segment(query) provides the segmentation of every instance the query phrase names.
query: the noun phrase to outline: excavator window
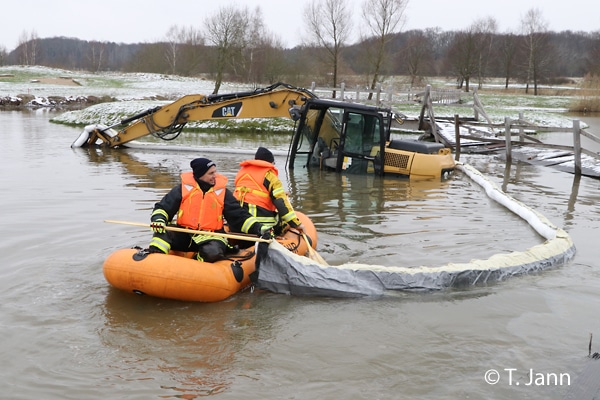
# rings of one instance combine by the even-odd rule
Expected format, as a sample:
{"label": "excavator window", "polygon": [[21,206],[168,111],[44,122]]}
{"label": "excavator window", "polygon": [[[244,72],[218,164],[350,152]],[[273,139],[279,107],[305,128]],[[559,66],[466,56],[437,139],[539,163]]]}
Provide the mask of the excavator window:
{"label": "excavator window", "polygon": [[331,101],[311,101],[306,104],[302,111],[302,115],[292,144],[293,150],[290,157],[290,165],[294,164],[297,160],[306,167],[317,167],[321,169],[332,169],[338,172],[359,173],[380,173],[382,169],[381,156],[385,142],[383,136],[382,117],[378,110],[352,105],[339,107]]}
{"label": "excavator window", "polygon": [[[307,124],[311,124],[314,128],[313,132],[316,132],[316,136],[310,139],[313,144],[311,155],[309,159],[309,165],[313,166],[317,166],[321,169],[328,168],[336,168],[338,154],[332,144],[339,141],[342,124],[341,119],[344,113],[342,109],[331,107],[319,109],[318,117],[312,119],[312,123],[309,122],[309,118],[307,118]],[[311,110],[311,112],[316,112],[316,110]]]}
{"label": "excavator window", "polygon": [[343,144],[343,152],[345,156],[343,161],[342,168],[348,172],[355,173],[366,173],[375,171],[374,162],[380,151],[381,146],[380,119],[373,115],[348,112],[346,118],[346,126]]}

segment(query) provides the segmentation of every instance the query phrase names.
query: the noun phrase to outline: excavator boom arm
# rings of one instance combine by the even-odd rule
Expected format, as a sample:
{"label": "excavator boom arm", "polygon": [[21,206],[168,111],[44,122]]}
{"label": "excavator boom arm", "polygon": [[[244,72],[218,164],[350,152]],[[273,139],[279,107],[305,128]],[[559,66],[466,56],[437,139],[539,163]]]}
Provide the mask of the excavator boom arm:
{"label": "excavator boom arm", "polygon": [[187,123],[193,121],[224,119],[291,117],[289,109],[295,106],[301,106],[307,99],[317,97],[308,90],[281,83],[252,91],[209,96],[201,95],[187,95],[167,105],[149,110],[124,120],[119,125],[129,124],[112,135],[104,133],[111,127],[102,129],[97,127],[88,131],[88,139],[75,141],[82,146],[90,146],[100,142],[101,146],[117,147],[128,142],[150,134],[165,135],[178,134]]}

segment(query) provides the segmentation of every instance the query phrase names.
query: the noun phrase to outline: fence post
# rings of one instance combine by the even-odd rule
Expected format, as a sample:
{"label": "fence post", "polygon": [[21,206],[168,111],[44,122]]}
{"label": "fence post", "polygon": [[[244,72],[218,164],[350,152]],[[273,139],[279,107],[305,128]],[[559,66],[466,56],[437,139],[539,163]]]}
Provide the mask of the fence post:
{"label": "fence post", "polygon": [[505,133],[506,153],[506,157],[507,163],[508,163],[512,162],[511,145],[511,119],[507,117],[505,117]]}
{"label": "fence post", "polygon": [[345,86],[345,82],[342,82],[340,86],[341,86],[340,93],[340,97],[343,101],[344,100]]}
{"label": "fence post", "polygon": [[455,160],[459,162],[461,150],[460,137],[460,126],[459,115],[455,113],[454,117],[455,131]]}
{"label": "fence post", "polygon": [[[520,141],[524,141],[524,128],[521,126],[519,126],[519,139]],[[522,124],[524,120],[524,116],[523,112],[519,112],[519,121],[520,125]]]}
{"label": "fence post", "polygon": [[356,101],[359,102],[360,100],[360,87],[357,83],[356,88]]}
{"label": "fence post", "polygon": [[573,119],[573,136],[574,158],[575,169],[574,171],[575,175],[581,175],[582,170],[581,159],[581,142],[580,123],[579,119]]}
{"label": "fence post", "polygon": [[474,113],[474,117],[475,121],[478,121],[479,119],[479,114],[477,104],[477,87],[475,87],[473,93],[474,106],[473,107]]}
{"label": "fence post", "polygon": [[314,92],[316,85],[314,81],[311,83],[311,92]]}
{"label": "fence post", "polygon": [[381,90],[381,83],[377,83],[377,89],[376,104],[378,105],[380,104]]}
{"label": "fence post", "polygon": [[[423,103],[421,109],[419,117],[419,123],[418,127],[419,131],[424,129],[424,125],[425,111],[428,107],[427,104],[429,97],[430,85],[426,85],[425,91],[422,102]],[[432,129],[436,129],[433,126]]]}

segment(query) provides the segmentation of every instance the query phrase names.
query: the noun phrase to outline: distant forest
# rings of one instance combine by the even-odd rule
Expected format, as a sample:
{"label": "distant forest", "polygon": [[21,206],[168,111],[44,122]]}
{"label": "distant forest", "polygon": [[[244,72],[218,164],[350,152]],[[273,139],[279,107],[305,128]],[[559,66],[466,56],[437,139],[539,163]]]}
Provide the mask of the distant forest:
{"label": "distant forest", "polygon": [[[214,78],[215,74],[222,73],[223,79],[248,83],[267,84],[283,81],[300,86],[313,81],[320,85],[331,85],[331,67],[321,55],[327,50],[321,47],[306,45],[286,49],[269,40],[230,50],[227,60],[216,45],[200,40],[167,40],[163,42],[130,44],[88,41],[64,37],[42,38],[34,37],[20,43],[12,52],[0,49],[0,65],[37,65],[72,70],[138,72],[169,74]],[[426,77],[439,76],[455,79],[459,88],[470,81],[480,83],[489,78],[505,78],[507,87],[511,82],[525,82],[530,80],[532,51],[537,51],[537,82],[559,83],[573,77],[600,74],[600,32],[546,32],[535,40],[544,40],[542,45],[531,46],[531,37],[517,34],[500,34],[465,31],[444,32],[437,29],[393,33],[386,41],[385,48],[387,56],[378,74],[381,81],[387,76],[407,76],[407,84],[419,86]],[[374,47],[376,38],[371,38],[341,48],[337,68],[337,82],[369,85],[372,75],[369,50]]]}

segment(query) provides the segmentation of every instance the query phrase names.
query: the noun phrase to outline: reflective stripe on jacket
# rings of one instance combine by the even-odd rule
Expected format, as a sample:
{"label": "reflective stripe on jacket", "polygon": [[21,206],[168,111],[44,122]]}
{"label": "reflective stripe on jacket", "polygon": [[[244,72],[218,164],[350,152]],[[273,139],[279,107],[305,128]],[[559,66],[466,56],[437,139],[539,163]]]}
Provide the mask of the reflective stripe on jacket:
{"label": "reflective stripe on jacket", "polygon": [[217,174],[216,179],[216,184],[207,192],[203,193],[193,176],[193,172],[186,172],[181,175],[182,183],[181,187],[182,193],[182,199],[177,218],[177,225],[200,230],[215,231],[223,228],[223,216],[224,202],[226,190],[227,179],[224,175]]}

